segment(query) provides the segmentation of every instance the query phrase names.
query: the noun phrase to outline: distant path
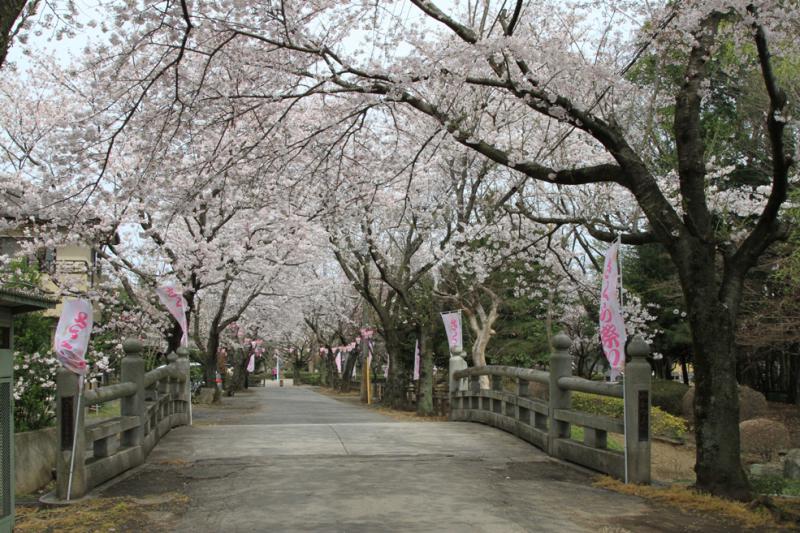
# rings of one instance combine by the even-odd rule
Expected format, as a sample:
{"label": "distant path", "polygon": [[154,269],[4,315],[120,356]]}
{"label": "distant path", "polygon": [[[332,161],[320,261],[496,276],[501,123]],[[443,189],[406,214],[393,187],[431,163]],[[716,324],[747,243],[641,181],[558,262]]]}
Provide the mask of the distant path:
{"label": "distant path", "polygon": [[507,433],[478,424],[445,422],[399,422],[370,409],[322,395],[309,388],[270,386],[223,398],[223,406],[195,408],[195,426],[176,428],[159,443],[141,471],[103,491],[103,496],[129,496],[152,499],[160,494],[183,493],[191,499],[186,513],[156,516],[164,531],[209,532],[310,531],[319,532],[442,531],[479,532],[549,531],[572,532],[724,531],[676,512],[653,508],[641,500],[594,488],[589,474],[554,462],[537,449]]}

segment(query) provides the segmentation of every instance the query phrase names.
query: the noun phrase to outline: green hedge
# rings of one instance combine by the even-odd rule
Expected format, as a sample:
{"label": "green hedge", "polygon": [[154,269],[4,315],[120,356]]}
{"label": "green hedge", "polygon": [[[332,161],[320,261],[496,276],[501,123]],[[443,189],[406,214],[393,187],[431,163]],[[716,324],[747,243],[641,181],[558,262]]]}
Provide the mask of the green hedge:
{"label": "green hedge", "polygon": [[[297,384],[301,384],[319,386],[321,383],[321,373],[313,373],[305,371],[301,371],[299,374],[299,379]],[[293,378],[293,373],[288,373],[283,377],[288,378]]]}
{"label": "green hedge", "polygon": [[651,400],[653,405],[673,415],[678,416],[682,416],[682,400],[689,387],[682,383],[670,380],[654,380],[652,383],[652,393]]}
{"label": "green hedge", "polygon": [[[594,414],[617,418],[622,418],[624,414],[624,407],[622,399],[577,392],[572,392],[572,409]],[[682,439],[687,430],[686,421],[679,417],[674,416],[657,407],[653,406],[650,411],[651,429],[653,435],[676,439]]]}

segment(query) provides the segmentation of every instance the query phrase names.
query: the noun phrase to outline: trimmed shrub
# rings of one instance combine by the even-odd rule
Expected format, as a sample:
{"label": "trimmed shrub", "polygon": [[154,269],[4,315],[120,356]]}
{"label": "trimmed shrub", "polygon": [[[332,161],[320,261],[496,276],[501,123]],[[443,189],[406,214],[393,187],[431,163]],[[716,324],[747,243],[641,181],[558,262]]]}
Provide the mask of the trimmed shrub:
{"label": "trimmed shrub", "polygon": [[[319,386],[321,381],[321,373],[313,373],[305,371],[301,371],[298,376],[299,378],[297,384],[301,384]],[[292,375],[290,374],[285,377],[292,377]]]}
{"label": "trimmed shrub", "polygon": [[758,418],[744,421],[739,424],[740,433],[741,449],[743,453],[747,453],[758,454],[763,460],[768,462],[781,450],[789,448],[790,444],[790,435],[785,425],[779,422],[764,418]]}
{"label": "trimmed shrub", "polygon": [[670,380],[654,380],[652,383],[652,393],[651,400],[653,405],[675,416],[681,416],[683,413],[683,399],[689,387],[682,383]]}
{"label": "trimmed shrub", "polygon": [[[739,398],[740,422],[753,419],[760,418],[766,415],[768,411],[768,405],[765,396],[759,392],[747,386],[739,386]],[[695,387],[690,387],[684,396],[682,402],[684,417],[691,422],[693,422],[693,407]]]}
{"label": "trimmed shrub", "polygon": [[[572,392],[572,408],[583,412],[617,418],[622,418],[624,414],[624,405],[622,399],[578,392]],[[686,422],[682,418],[671,415],[658,407],[652,406],[650,416],[652,434],[673,439],[682,439],[687,430]]]}

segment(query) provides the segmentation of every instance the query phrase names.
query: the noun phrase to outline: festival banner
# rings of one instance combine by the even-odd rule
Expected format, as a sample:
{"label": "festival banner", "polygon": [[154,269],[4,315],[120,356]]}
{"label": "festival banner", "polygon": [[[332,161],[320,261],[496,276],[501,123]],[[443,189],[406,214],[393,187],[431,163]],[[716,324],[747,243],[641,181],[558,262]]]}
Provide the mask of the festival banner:
{"label": "festival banner", "polygon": [[600,338],[604,353],[611,367],[611,376],[613,380],[624,366],[625,358],[624,354],[626,339],[626,334],[624,320],[622,315],[620,299],[620,275],[618,262],[619,242],[615,241],[609,248],[606,253],[604,264],[600,303],[599,324]]}
{"label": "festival banner", "polygon": [[420,361],[421,363],[420,354],[418,338],[415,345],[414,367],[413,372],[413,380],[418,381],[420,377]]}
{"label": "festival banner", "polygon": [[463,351],[462,336],[461,311],[459,310],[441,314],[444,324],[448,339],[449,348],[451,353],[458,353]]}
{"label": "festival banner", "polygon": [[254,372],[255,368],[255,353],[252,353],[250,357],[247,367],[247,372],[252,373]]}
{"label": "festival banner", "polygon": [[335,362],[337,370],[337,373],[341,374],[342,370],[342,361],[341,352],[339,351],[338,350],[335,358]]}
{"label": "festival banner", "polygon": [[188,343],[188,326],[186,316],[187,303],[183,296],[183,289],[172,285],[166,285],[161,287],[156,288],[156,292],[161,302],[167,309],[170,313],[177,321],[181,327],[182,331],[181,345],[185,347]]}
{"label": "festival banner", "polygon": [[56,330],[54,338],[54,349],[58,359],[65,368],[81,376],[85,376],[87,372],[87,364],[85,358],[93,323],[93,313],[91,303],[83,298],[64,301],[62,312]]}

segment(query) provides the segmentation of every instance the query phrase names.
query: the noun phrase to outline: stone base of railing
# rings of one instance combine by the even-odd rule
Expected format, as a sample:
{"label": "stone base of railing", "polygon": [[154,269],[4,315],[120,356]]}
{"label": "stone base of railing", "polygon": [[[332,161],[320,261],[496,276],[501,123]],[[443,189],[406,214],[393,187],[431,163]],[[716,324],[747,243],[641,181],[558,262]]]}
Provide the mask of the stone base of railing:
{"label": "stone base of railing", "polygon": [[[124,345],[126,356],[122,362],[121,383],[110,386],[79,393],[77,376],[65,370],[59,371],[57,381],[57,411],[59,444],[55,500],[77,500],[94,488],[130,469],[143,464],[146,458],[162,437],[174,427],[190,424],[190,408],[189,363],[186,352],[182,349],[168,357],[170,363],[147,373],[141,356],[141,344],[137,341],[126,341]],[[85,422],[86,407],[116,400],[120,402],[120,416],[92,423]]]}
{"label": "stone base of railing", "polygon": [[[566,336],[560,335],[554,338],[555,350],[551,358],[550,372],[499,366],[475,367],[467,369],[451,368],[451,384],[457,384],[451,395],[450,420],[481,423],[509,432],[536,446],[552,456],[634,483],[650,483],[650,367],[645,359],[650,350],[643,341],[634,338],[629,345],[624,385],[591,381],[571,376],[571,359],[568,352],[570,341]],[[571,391],[623,399],[625,406],[623,419],[592,414],[571,409]],[[620,435],[625,443],[626,452],[608,449],[608,433]],[[572,427],[580,428],[583,433],[582,442],[572,438]],[[491,378],[491,388],[482,388],[482,382]]]}

